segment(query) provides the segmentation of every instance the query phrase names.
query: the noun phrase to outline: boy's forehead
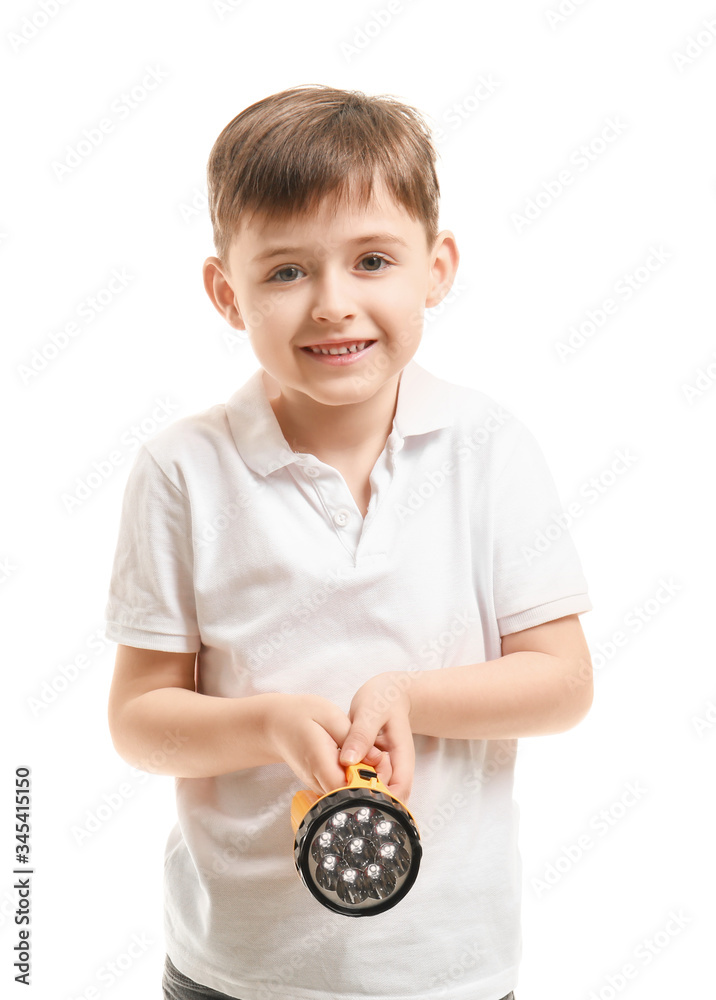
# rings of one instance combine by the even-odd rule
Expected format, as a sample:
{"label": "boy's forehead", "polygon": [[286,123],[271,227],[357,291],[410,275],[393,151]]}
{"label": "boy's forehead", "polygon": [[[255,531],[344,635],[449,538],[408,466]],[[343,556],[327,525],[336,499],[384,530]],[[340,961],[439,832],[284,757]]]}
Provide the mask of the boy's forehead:
{"label": "boy's forehead", "polygon": [[237,227],[233,243],[244,258],[253,259],[272,247],[297,246],[316,241],[324,243],[329,229],[338,238],[347,240],[362,236],[394,235],[408,244],[411,240],[424,239],[422,224],[412,218],[403,205],[396,201],[389,190],[374,187],[370,199],[365,205],[357,198],[349,195],[339,200],[334,193],[318,198],[315,206],[305,211],[272,219],[264,212],[257,212]]}

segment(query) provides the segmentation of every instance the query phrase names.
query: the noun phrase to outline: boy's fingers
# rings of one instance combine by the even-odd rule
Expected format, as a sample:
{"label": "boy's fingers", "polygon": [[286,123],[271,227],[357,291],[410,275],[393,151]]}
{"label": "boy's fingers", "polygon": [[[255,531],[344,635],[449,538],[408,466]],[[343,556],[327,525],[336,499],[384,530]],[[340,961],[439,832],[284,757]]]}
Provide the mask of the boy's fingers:
{"label": "boy's fingers", "polygon": [[339,761],[340,750],[335,741],[325,730],[320,730],[318,736],[320,747],[320,757],[317,763],[315,774],[316,779],[320,786],[321,794],[327,793],[346,784],[346,771]]}
{"label": "boy's fingers", "polygon": [[373,745],[376,733],[370,733],[364,728],[354,723],[344,742],[340,756],[340,761],[342,765],[356,764],[365,759],[365,755],[369,752]]}
{"label": "boy's fingers", "polygon": [[375,765],[377,774],[379,779],[386,788],[389,788],[392,780],[393,772],[390,756],[387,752],[381,752],[381,760]]}
{"label": "boy's fingers", "polygon": [[390,792],[406,804],[412,789],[415,765],[415,747],[412,733],[406,719],[406,723],[399,732],[395,734],[395,742],[391,747],[389,753],[392,771],[389,787]]}

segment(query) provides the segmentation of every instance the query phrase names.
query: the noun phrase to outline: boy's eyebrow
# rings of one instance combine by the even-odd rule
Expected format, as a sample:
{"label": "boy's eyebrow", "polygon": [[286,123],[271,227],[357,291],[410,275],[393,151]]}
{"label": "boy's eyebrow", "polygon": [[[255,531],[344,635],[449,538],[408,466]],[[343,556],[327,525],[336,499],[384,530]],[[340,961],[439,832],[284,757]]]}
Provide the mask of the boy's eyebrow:
{"label": "boy's eyebrow", "polygon": [[[349,244],[355,244],[375,242],[392,243],[399,245],[407,249],[408,245],[405,240],[395,235],[388,232],[382,232],[358,237],[346,242]],[[306,248],[295,246],[278,247],[268,248],[252,258],[251,263],[264,260],[276,256],[288,255],[303,252]]]}

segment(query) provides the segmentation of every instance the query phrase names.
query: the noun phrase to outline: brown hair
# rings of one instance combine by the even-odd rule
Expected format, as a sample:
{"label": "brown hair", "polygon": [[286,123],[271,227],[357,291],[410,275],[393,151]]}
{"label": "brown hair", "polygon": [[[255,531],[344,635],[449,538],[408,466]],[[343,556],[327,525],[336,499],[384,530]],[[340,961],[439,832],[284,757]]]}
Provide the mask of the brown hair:
{"label": "brown hair", "polygon": [[419,112],[390,95],[369,96],[361,92],[304,84],[261,99],[238,114],[221,132],[211,151],[207,167],[209,207],[217,256],[226,266],[230,245],[241,221],[259,212],[272,222],[314,209],[326,194],[334,194],[336,204],[357,196],[362,207],[370,201],[373,178],[379,172],[393,196],[416,221],[423,221],[429,250],[438,235],[439,186],[435,168],[436,153],[429,130]]}

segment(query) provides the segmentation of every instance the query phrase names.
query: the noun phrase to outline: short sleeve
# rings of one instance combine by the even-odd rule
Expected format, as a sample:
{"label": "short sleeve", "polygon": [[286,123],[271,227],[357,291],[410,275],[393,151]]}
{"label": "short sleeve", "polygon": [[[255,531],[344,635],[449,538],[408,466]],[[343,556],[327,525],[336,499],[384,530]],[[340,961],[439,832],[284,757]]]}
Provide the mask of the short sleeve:
{"label": "short sleeve", "polygon": [[532,627],[571,614],[579,614],[592,609],[579,557],[569,531],[572,518],[563,511],[554,480],[536,439],[524,424],[516,420],[517,440],[498,476],[494,507],[493,585],[495,611],[500,636]]}
{"label": "short sleeve", "polygon": [[123,498],[119,530],[105,613],[105,635],[111,641],[136,647],[174,652],[197,652],[201,646],[194,595],[191,512],[189,500],[169,478],[146,447],[142,444],[130,470]]}

